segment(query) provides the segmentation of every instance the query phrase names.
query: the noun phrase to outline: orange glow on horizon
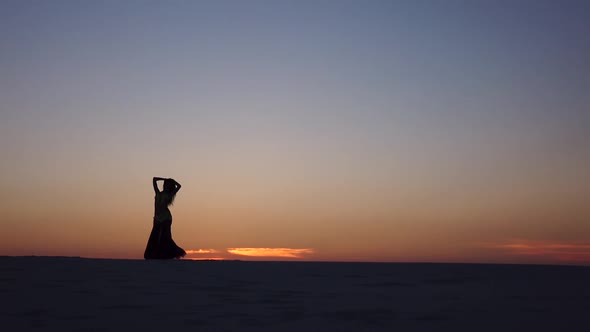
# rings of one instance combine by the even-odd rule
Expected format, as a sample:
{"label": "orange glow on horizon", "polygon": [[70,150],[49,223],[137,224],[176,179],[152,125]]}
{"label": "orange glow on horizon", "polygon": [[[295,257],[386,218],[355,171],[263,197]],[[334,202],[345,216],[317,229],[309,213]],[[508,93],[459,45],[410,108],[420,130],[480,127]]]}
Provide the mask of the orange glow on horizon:
{"label": "orange glow on horizon", "polygon": [[185,250],[188,255],[197,255],[185,259],[221,259],[219,260],[236,259],[232,256],[243,256],[264,258],[267,257],[292,258],[302,258],[307,255],[315,253],[313,249],[307,248],[228,248],[223,250],[211,249],[191,249]]}
{"label": "orange glow on horizon", "polygon": [[306,255],[313,254],[315,250],[307,248],[303,249],[283,248],[228,248],[227,251],[231,254],[244,256],[259,257],[272,257],[295,258],[301,258]]}

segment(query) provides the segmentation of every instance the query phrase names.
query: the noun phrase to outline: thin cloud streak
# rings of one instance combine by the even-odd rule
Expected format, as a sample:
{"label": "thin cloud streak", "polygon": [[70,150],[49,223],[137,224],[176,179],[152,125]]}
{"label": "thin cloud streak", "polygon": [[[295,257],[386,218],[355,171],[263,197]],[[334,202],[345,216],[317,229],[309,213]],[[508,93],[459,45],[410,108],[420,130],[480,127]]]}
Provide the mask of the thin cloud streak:
{"label": "thin cloud streak", "polygon": [[189,250],[185,250],[187,254],[206,254],[219,253],[219,251],[214,249],[187,249]]}
{"label": "thin cloud streak", "polygon": [[543,257],[563,262],[582,263],[590,263],[590,244],[582,243],[565,243],[546,241],[515,240],[510,242],[487,244],[483,246],[494,249],[503,250],[510,255],[536,257]]}
{"label": "thin cloud streak", "polygon": [[307,255],[315,253],[313,249],[306,248],[302,249],[286,248],[228,248],[227,251],[231,254],[244,256],[257,257],[272,257],[295,258],[301,258]]}
{"label": "thin cloud streak", "polygon": [[590,250],[590,245],[563,244],[543,244],[539,245],[523,244],[504,244],[502,245],[498,245],[495,247],[500,248],[516,249],[523,250],[548,249],[565,249],[586,250]]}

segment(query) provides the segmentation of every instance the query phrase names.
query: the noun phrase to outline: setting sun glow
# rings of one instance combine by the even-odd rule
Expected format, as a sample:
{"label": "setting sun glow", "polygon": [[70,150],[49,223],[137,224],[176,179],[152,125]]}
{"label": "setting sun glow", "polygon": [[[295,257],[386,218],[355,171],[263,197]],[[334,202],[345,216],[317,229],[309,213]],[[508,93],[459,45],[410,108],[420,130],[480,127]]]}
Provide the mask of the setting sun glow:
{"label": "setting sun glow", "polygon": [[295,258],[301,258],[306,255],[313,254],[313,249],[304,249],[282,248],[230,248],[226,250],[231,254],[244,256],[263,257],[272,257]]}

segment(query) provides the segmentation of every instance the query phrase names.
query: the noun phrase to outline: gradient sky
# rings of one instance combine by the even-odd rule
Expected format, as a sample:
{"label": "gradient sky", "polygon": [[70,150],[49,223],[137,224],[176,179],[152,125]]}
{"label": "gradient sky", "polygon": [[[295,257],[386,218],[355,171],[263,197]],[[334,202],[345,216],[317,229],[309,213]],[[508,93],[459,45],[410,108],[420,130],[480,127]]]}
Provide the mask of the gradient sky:
{"label": "gradient sky", "polygon": [[152,176],[173,177],[183,185],[173,207],[173,239],[199,259],[198,249],[210,249],[215,257],[265,259],[258,256],[240,256],[251,248],[299,249],[295,259],[324,260],[565,263],[590,264],[590,1],[53,1],[0,1],[0,224],[0,255],[54,255],[141,258],[152,226],[153,206]]}

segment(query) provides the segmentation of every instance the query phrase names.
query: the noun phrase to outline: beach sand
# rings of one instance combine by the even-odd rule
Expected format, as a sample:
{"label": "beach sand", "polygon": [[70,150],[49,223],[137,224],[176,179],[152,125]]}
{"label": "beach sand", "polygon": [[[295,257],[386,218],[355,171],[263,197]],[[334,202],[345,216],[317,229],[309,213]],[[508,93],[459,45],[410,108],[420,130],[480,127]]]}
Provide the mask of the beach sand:
{"label": "beach sand", "polygon": [[590,331],[590,267],[525,265],[447,264],[367,263],[204,261],[159,261],[92,259],[56,257],[0,257],[0,325],[4,331],[310,331]]}

